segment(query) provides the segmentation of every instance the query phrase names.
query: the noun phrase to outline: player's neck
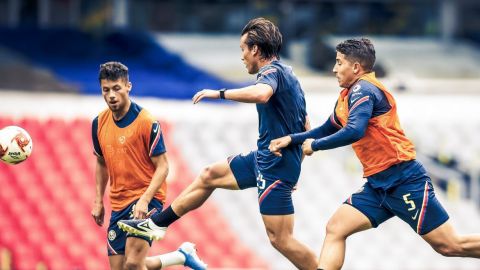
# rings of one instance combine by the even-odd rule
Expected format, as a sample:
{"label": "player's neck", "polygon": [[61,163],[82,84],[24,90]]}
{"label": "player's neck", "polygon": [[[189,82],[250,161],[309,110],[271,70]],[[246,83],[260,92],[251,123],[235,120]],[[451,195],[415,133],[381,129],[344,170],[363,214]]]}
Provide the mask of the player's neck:
{"label": "player's neck", "polygon": [[128,112],[130,108],[131,104],[131,100],[130,102],[129,98],[126,104],[123,109],[116,112],[114,111],[112,111],[113,117],[114,120],[117,121],[121,120]]}
{"label": "player's neck", "polygon": [[259,62],[258,68],[260,69],[265,66],[270,64],[274,61],[279,60],[275,57],[273,57],[269,59],[260,59]]}
{"label": "player's neck", "polygon": [[361,71],[352,81],[349,87],[346,87],[349,89],[358,82],[359,79],[364,75],[368,73],[369,72]]}

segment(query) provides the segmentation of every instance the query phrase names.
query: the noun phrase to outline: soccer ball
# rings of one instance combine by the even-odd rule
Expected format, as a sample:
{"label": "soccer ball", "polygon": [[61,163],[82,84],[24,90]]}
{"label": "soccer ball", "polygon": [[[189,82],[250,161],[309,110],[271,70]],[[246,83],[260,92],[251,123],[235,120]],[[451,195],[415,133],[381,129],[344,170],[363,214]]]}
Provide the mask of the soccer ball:
{"label": "soccer ball", "polygon": [[33,145],[32,140],[29,134],[23,129],[19,127],[15,126],[8,126],[0,130],[0,159],[6,163],[11,164],[17,164],[27,159],[31,155]]}

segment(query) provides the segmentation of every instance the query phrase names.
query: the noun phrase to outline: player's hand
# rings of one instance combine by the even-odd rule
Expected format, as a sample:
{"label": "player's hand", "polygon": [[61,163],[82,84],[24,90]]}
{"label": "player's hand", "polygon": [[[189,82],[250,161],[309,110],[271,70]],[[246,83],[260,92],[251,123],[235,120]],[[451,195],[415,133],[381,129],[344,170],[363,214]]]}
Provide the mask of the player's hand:
{"label": "player's hand", "polygon": [[220,98],[220,92],[216,90],[204,89],[196,93],[192,99],[193,103],[196,104],[205,98],[218,99]]}
{"label": "player's hand", "polygon": [[306,139],[302,145],[302,150],[305,155],[309,156],[313,154],[312,143],[315,140],[313,139]]}
{"label": "player's hand", "polygon": [[95,203],[95,204],[91,212],[91,214],[94,220],[98,226],[102,226],[104,222],[104,217],[105,211],[103,203]]}
{"label": "player's hand", "polygon": [[280,157],[282,156],[281,151],[281,149],[287,147],[291,142],[291,137],[289,136],[283,136],[285,137],[278,138],[271,141],[269,147],[270,152],[271,152],[275,155]]}
{"label": "player's hand", "polygon": [[145,219],[148,211],[148,206],[149,202],[141,197],[136,203],[135,206],[133,214],[133,218],[136,219]]}

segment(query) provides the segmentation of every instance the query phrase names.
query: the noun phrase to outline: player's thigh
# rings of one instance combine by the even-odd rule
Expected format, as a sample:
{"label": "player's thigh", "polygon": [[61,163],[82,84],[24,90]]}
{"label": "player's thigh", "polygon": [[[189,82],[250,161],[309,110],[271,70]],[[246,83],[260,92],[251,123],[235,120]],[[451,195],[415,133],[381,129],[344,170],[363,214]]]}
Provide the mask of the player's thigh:
{"label": "player's thigh", "polygon": [[133,236],[128,236],[127,238],[126,245],[126,249],[125,256],[127,261],[137,261],[135,262],[143,261],[146,257],[148,253],[148,251],[150,247],[150,243],[146,240],[145,239]]}
{"label": "player's thigh", "polygon": [[369,218],[363,213],[356,208],[348,204],[342,204],[335,212],[329,220],[327,224],[326,229],[327,236],[331,236],[334,235],[343,237],[347,237],[357,232],[363,231],[372,228],[372,224]]}
{"label": "player's thigh", "polygon": [[400,185],[388,194],[386,201],[392,212],[397,216],[410,225],[411,228],[416,232],[421,235],[427,234],[446,222],[449,217],[446,211],[436,197],[432,183],[428,177],[418,179]]}
{"label": "player's thigh", "polygon": [[382,206],[383,198],[381,194],[370,186],[371,185],[367,182],[356,192],[351,195],[336,211],[329,220],[327,224],[327,234],[336,234],[344,236],[348,236],[354,233],[376,227],[393,216],[393,214],[384,207]]}
{"label": "player's thigh", "polygon": [[228,178],[227,182],[232,184],[236,189],[245,189],[255,187],[257,186],[257,180],[259,171],[256,165],[256,153],[257,152],[253,151],[247,154],[241,154],[229,157],[227,160],[228,170],[229,171]]}
{"label": "player's thigh", "polygon": [[458,241],[458,236],[450,222],[447,221],[441,225],[429,232],[423,235],[420,236],[433,247],[435,248],[443,246],[451,246],[455,245]]}
{"label": "player's thigh", "polygon": [[292,192],[295,184],[277,179],[278,180],[271,180],[260,175],[257,179],[258,200],[260,212],[268,235],[270,240],[273,244],[277,244],[286,239],[290,238],[293,233],[294,221],[294,210],[292,198]]}
{"label": "player's thigh", "polygon": [[[124,255],[126,250],[127,232],[126,232],[119,228],[117,222],[121,220],[127,220],[133,218],[133,210],[135,206],[136,201],[119,211],[112,211],[111,216],[109,223],[107,237],[108,256],[119,255]],[[163,207],[162,203],[156,198],[153,198],[148,206],[149,213],[156,211],[161,211]],[[146,237],[143,239],[148,240]]]}
{"label": "player's thigh", "polygon": [[231,189],[235,190],[239,189],[237,182],[231,169],[229,164],[227,160],[223,161],[220,161],[209,165],[204,168],[203,169],[200,175],[201,183],[206,186],[212,188],[216,188]]}
{"label": "player's thigh", "polygon": [[119,211],[112,211],[111,216],[107,230],[107,243],[108,255],[110,256],[125,255],[125,249],[126,235],[127,233],[120,229],[116,222],[122,219],[129,219],[129,213],[131,212],[132,206],[131,205]]}
{"label": "player's thigh", "polygon": [[113,270],[123,270],[124,260],[124,255],[113,255],[109,256],[109,261],[110,269]]}
{"label": "player's thigh", "polygon": [[264,216],[270,216],[274,215],[281,216],[291,215],[294,213],[294,209],[292,197],[292,192],[296,183],[296,182],[293,183],[278,179],[271,179],[265,178],[260,173],[256,180],[258,196],[258,201],[260,213]]}

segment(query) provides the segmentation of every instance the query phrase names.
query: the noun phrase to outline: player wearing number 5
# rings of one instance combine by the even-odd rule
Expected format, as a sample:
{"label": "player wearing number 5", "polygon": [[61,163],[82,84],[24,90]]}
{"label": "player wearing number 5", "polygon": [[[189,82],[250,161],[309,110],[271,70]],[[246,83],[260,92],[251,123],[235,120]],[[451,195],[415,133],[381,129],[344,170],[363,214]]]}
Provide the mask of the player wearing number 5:
{"label": "player wearing number 5", "polygon": [[354,233],[376,227],[393,216],[397,216],[404,221],[439,253],[446,256],[480,257],[480,235],[459,236],[448,221],[448,215],[435,196],[431,181],[421,163],[417,161],[414,146],[404,133],[399,122],[396,103],[392,95],[376,78],[372,70],[375,60],[375,51],[372,43],[367,39],[345,41],[337,45],[336,63],[333,70],[342,89],[333,113],[327,121],[321,126],[306,132],[293,134],[271,141],[269,148],[274,154],[281,156],[283,147],[302,144],[303,153],[310,156],[315,151],[331,149],[351,144],[364,169],[364,176],[368,180],[359,191],[351,195],[329,220],[326,230],[326,235],[319,261],[319,268],[331,270],[342,268],[345,254],[346,238]]}

